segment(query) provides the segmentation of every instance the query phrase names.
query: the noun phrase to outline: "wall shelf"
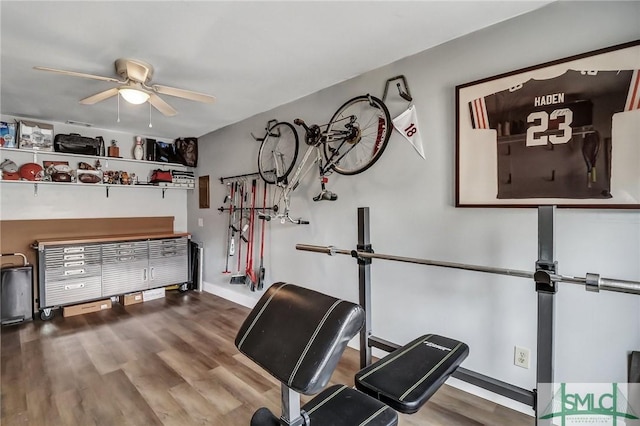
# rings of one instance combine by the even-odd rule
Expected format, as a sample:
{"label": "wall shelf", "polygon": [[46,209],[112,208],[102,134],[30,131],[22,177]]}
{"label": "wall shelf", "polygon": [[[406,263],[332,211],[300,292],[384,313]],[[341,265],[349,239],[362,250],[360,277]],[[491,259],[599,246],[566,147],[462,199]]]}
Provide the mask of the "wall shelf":
{"label": "wall shelf", "polygon": [[104,167],[108,167],[108,162],[110,161],[136,163],[137,164],[185,169],[189,169],[189,167],[182,164],[176,163],[156,162],[152,161],[140,160],[126,158],[102,156],[85,155],[68,153],[46,151],[28,150],[24,149],[0,147],[0,153],[2,153],[2,157],[5,158],[9,155],[11,155],[6,153],[15,153],[21,155],[33,155],[33,163],[37,163],[38,156],[56,156],[83,159],[91,159],[103,161],[105,162]]}
{"label": "wall shelf", "polygon": [[[65,159],[92,160],[101,160],[103,170],[110,168],[109,162],[124,163],[134,164],[138,166],[146,166],[149,171],[158,168],[168,168],[180,170],[188,170],[190,168],[181,164],[174,163],[156,162],[124,158],[86,155],[75,154],[56,152],[27,150],[24,149],[0,147],[0,158],[5,159],[18,156],[30,156],[29,161],[37,163],[44,158],[61,157]],[[54,185],[76,189],[79,187],[97,187],[105,189],[106,197],[109,198],[109,192],[111,188],[149,188],[162,190],[162,198],[165,198],[165,194],[166,190],[194,190],[195,186],[154,185],[140,184],[134,184],[130,185],[99,183],[92,184],[77,182],[54,182],[48,181],[0,180],[0,184],[17,185],[33,185],[34,196],[38,196],[38,187],[41,185]]]}
{"label": "wall shelf", "polygon": [[130,185],[114,184],[108,184],[100,183],[92,184],[73,182],[52,182],[48,181],[0,180],[0,184],[19,185],[33,185],[34,189],[34,196],[38,196],[38,186],[43,185],[53,185],[77,188],[82,187],[105,188],[107,199],[109,196],[109,192],[110,188],[122,188],[139,189],[144,188],[162,190],[162,197],[164,198],[166,190],[194,190],[194,187],[176,186],[164,186],[139,184],[139,185],[134,184]]}

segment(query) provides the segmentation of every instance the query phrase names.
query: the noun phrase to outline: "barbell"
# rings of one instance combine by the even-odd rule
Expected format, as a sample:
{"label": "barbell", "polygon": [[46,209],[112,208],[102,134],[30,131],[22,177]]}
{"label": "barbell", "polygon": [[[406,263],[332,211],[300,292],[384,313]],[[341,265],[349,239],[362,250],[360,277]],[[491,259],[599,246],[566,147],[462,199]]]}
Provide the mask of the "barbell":
{"label": "barbell", "polygon": [[544,270],[530,271],[493,267],[425,259],[399,256],[359,250],[351,250],[339,249],[333,246],[323,246],[303,244],[296,244],[296,250],[313,252],[331,255],[347,255],[360,259],[378,259],[440,267],[473,271],[531,279],[537,282],[544,282],[550,284],[561,282],[583,285],[587,291],[597,292],[601,290],[634,294],[640,294],[640,282],[627,280],[604,278],[595,273],[588,273],[583,277],[568,276],[554,273]]}

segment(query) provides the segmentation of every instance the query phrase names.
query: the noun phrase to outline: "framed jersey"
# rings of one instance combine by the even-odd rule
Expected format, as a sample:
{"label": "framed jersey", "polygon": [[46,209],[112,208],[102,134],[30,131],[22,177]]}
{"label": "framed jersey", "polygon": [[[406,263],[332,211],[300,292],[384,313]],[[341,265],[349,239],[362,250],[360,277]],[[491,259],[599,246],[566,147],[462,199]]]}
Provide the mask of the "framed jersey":
{"label": "framed jersey", "polygon": [[553,204],[560,206],[588,208],[640,208],[640,39],[632,42],[539,65],[465,84],[456,87],[456,207],[492,206],[523,207]]}

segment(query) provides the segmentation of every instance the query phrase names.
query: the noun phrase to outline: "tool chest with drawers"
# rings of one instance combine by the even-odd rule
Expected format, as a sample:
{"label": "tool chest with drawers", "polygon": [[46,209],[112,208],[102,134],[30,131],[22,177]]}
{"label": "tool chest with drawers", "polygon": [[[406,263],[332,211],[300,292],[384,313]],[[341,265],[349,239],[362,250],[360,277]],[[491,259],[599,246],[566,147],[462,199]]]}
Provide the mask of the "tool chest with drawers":
{"label": "tool chest with drawers", "polygon": [[117,237],[95,237],[71,240],[55,240],[37,241],[39,269],[38,267],[40,317],[44,320],[52,318],[52,309],[63,306],[78,303],[176,284],[183,286],[190,282],[189,269],[189,243],[190,235],[185,233],[172,234],[123,236]]}

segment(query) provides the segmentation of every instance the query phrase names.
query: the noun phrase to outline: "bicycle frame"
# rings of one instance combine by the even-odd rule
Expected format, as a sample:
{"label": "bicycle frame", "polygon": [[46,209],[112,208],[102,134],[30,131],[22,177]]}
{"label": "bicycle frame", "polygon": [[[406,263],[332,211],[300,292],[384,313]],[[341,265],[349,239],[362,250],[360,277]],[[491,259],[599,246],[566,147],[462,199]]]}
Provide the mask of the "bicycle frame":
{"label": "bicycle frame", "polygon": [[[325,176],[330,173],[333,165],[338,163],[343,158],[357,145],[357,140],[359,129],[354,132],[350,127],[355,121],[355,117],[351,116],[344,119],[349,119],[350,123],[346,127],[350,130],[333,130],[330,132],[326,129],[318,134],[314,134],[309,127],[300,120],[306,131],[305,138],[309,145],[298,166],[290,179],[277,180],[276,185],[281,189],[281,193],[275,205],[278,205],[281,200],[284,204],[284,212],[276,212],[276,217],[280,219],[281,223],[289,222],[299,224],[305,224],[309,222],[291,218],[289,214],[290,210],[290,194],[297,188],[300,183],[309,173],[316,164],[318,165],[319,174],[321,186],[321,192],[313,201],[318,201],[326,191],[325,185],[326,181]],[[323,166],[323,154],[320,148],[330,141],[340,141],[338,148],[332,154]],[[282,160],[277,157],[277,153],[273,152],[277,176],[283,174]],[[338,154],[341,148],[348,143],[352,145],[344,153]],[[311,164],[307,165],[307,163],[315,150],[315,158]],[[328,123],[321,126],[328,126]]]}
{"label": "bicycle frame", "polygon": [[[281,200],[284,204],[284,212],[276,212],[276,218],[280,218],[281,223],[288,221],[292,223],[300,224],[309,223],[298,219],[294,219],[289,216],[290,208],[290,195],[298,186],[300,182],[311,170],[318,163],[321,177],[325,176],[324,175],[322,164],[322,154],[319,145],[308,147],[300,163],[290,180],[286,178],[282,180],[278,180],[275,185],[282,189],[278,199],[273,206],[278,206]],[[280,174],[281,161],[277,157],[274,158],[276,166],[276,172]],[[315,150],[316,157],[310,165],[306,164]],[[321,184],[324,188],[324,183]]]}

